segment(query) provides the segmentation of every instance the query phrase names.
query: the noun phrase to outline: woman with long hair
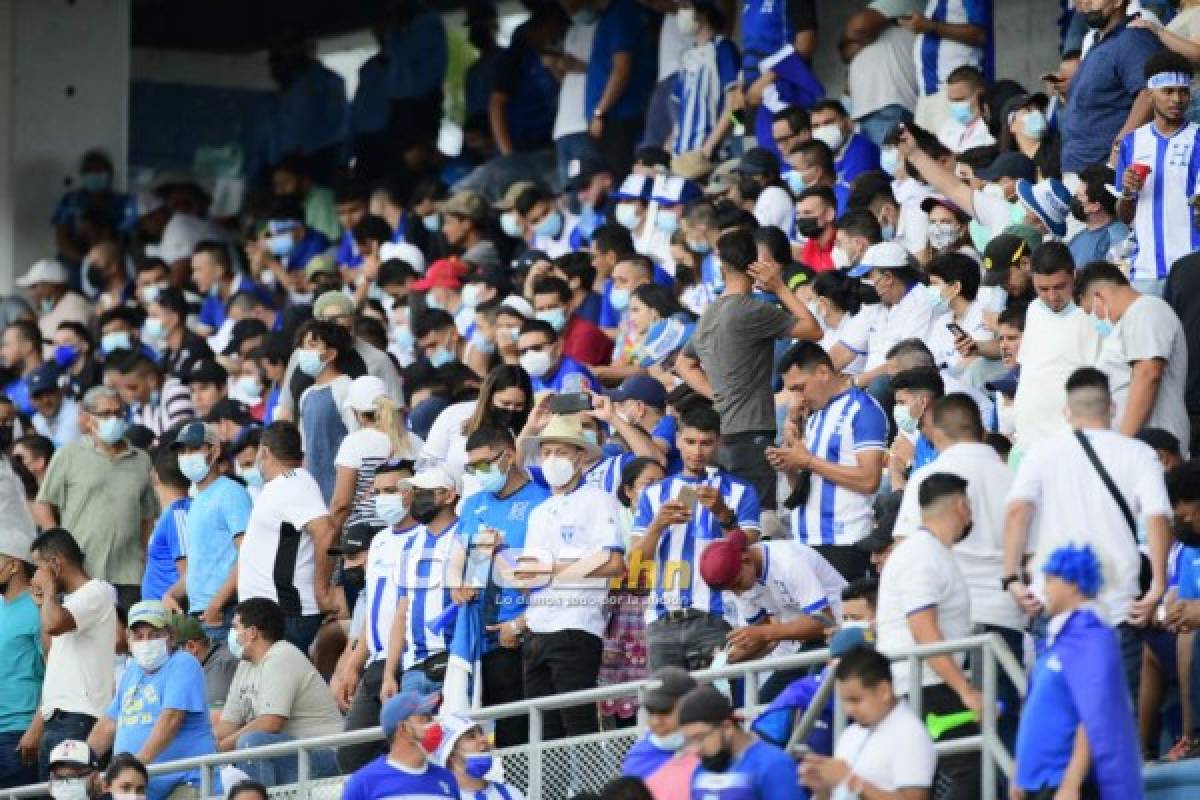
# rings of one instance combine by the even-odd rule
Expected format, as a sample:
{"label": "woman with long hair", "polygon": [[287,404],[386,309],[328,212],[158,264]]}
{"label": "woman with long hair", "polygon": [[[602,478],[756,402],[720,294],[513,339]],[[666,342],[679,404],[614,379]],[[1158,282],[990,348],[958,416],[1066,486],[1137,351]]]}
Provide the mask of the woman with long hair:
{"label": "woman with long hair", "polygon": [[837,369],[851,375],[861,374],[865,365],[866,344],[874,319],[881,309],[873,290],[860,280],[840,271],[827,271],[817,275],[811,287],[815,298],[810,310],[821,325],[825,335],[819,343],[829,353]]}

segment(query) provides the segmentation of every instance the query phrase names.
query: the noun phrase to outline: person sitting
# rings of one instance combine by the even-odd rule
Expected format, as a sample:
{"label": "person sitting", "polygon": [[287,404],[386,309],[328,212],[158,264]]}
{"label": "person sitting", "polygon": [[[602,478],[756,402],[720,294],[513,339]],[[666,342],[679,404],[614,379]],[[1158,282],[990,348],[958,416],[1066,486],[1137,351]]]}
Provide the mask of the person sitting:
{"label": "person sitting", "polygon": [[563,353],[573,359],[589,366],[597,366],[607,364],[611,358],[613,347],[612,339],[600,328],[584,319],[576,313],[568,314],[574,295],[567,283],[557,278],[547,277],[534,282],[532,289],[533,302],[537,319],[548,323],[562,340]]}
{"label": "person sitting", "polygon": [[423,696],[413,691],[404,691],[391,697],[384,705],[378,719],[388,744],[388,752],[373,760],[350,776],[345,785],[342,795],[343,800],[384,800],[403,797],[444,798],[448,800],[461,800],[456,776],[449,769],[431,762],[422,744],[433,722],[432,715],[438,703],[438,695]]}
{"label": "person sitting", "polygon": [[[677,796],[687,794],[691,774],[697,763],[695,756],[683,748],[683,737],[678,720],[678,708],[680,700],[698,685],[687,670],[677,666],[664,666],[652,674],[652,685],[642,695],[642,705],[646,712],[647,730],[630,748],[622,765],[622,775],[634,776],[650,782],[658,774],[665,778],[667,772],[678,773],[682,765],[674,762],[686,762],[687,766],[683,771],[687,777]],[[662,769],[670,763],[670,770]]]}
{"label": "person sitting", "polygon": [[168,624],[172,631],[173,638],[179,648],[191,654],[201,665],[204,677],[205,694],[211,719],[214,725],[219,721],[234,676],[241,661],[230,652],[227,641],[215,641],[209,638],[200,622],[192,615],[175,613],[168,616]]}
{"label": "person sitting", "polygon": [[587,391],[601,392],[600,384],[588,368],[575,359],[565,354],[565,346],[552,324],[536,318],[527,322],[521,328],[518,341],[518,351],[520,355],[520,366],[529,374],[534,392],[550,391],[560,393],[569,393]]}
{"label": "person sitting", "polygon": [[[244,600],[237,606],[229,639],[230,651],[241,660],[232,682],[215,732],[219,751],[226,752],[338,733],[342,731],[342,719],[332,694],[319,673],[301,651],[285,640],[285,616],[279,605],[272,600],[258,597]],[[285,756],[280,758],[238,763],[240,769],[267,785],[280,786],[295,783],[298,776],[297,756]],[[327,777],[337,773],[332,750],[310,750],[309,776],[314,778]]]}
{"label": "person sitting", "polygon": [[441,741],[432,755],[434,763],[451,770],[464,797],[506,800],[525,800],[525,795],[518,789],[510,784],[488,779],[498,761],[493,752],[493,746],[480,724],[465,716],[444,713],[434,721]]}

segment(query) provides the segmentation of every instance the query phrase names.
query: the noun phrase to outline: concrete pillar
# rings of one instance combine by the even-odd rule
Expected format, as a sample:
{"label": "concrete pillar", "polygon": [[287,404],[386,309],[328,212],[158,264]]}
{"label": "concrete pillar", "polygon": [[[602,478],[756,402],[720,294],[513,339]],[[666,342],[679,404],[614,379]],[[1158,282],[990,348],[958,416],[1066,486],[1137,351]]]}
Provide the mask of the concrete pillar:
{"label": "concrete pillar", "polygon": [[117,170],[117,187],[124,186],[128,141],[129,56],[131,47],[131,0],[0,0],[0,292],[10,292],[14,277],[23,273],[34,260],[54,252],[54,241],[49,219],[60,196],[73,187],[79,157],[86,149],[101,148],[109,154]]}

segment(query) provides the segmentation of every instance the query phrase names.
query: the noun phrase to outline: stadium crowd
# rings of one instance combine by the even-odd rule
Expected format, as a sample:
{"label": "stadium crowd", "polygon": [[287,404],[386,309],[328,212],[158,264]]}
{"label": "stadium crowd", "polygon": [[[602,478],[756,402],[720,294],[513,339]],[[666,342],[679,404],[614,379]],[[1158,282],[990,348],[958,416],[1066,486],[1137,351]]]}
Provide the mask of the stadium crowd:
{"label": "stadium crowd", "polygon": [[[481,725],[471,710],[653,676],[645,695],[547,712],[541,734],[553,740],[646,723],[603,798],[979,798],[979,758],[936,755],[933,743],[977,735],[984,702],[975,666],[960,656],[931,657],[918,675],[884,653],[993,632],[1030,675],[1025,688],[1000,677],[997,728],[1017,767],[1000,789],[1012,798],[1140,798],[1142,764],[1200,757],[1200,460],[1200,358],[1200,207],[1200,102],[1191,91],[1200,57],[1200,2],[1102,0],[1044,3],[1045,23],[1061,25],[1060,51],[1045,54],[1044,92],[995,75],[993,0],[875,0],[831,31],[809,0],[523,0],[529,16],[501,48],[492,4],[468,2],[467,33],[479,56],[466,72],[462,152],[438,151],[448,56],[442,15],[419,0],[396,0],[352,98],[302,38],[285,37],[269,56],[277,90],[253,190],[236,216],[215,217],[201,182],[176,173],[124,195],[105,154],[90,151],[54,214],[47,250],[0,303],[0,789],[48,779],[54,800],[199,798],[198,770],[148,777],[143,765],[382,726],[387,740],[312,753],[310,777],[346,776],[347,800],[401,797],[521,798],[492,752],[529,741],[524,716]],[[761,716],[734,713],[741,688],[696,685],[697,669],[828,647],[835,659],[829,671],[777,670],[760,683]],[[295,756],[240,761],[221,781],[235,800],[298,780]],[[783,749],[823,679],[831,679],[852,724],[834,741],[828,707],[800,757]],[[847,96],[830,98],[810,65],[818,46],[835,46],[847,71]]]}

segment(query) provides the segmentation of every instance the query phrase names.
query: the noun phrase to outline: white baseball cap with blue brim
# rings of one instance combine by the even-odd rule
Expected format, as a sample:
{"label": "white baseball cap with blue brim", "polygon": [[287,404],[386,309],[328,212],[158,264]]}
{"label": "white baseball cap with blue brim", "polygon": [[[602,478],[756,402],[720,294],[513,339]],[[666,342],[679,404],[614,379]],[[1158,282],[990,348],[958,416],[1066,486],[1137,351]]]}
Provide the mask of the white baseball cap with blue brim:
{"label": "white baseball cap with blue brim", "polygon": [[1035,184],[1023,179],[1017,182],[1016,190],[1020,203],[1041,221],[1053,235],[1060,237],[1065,236],[1067,228],[1066,223],[1069,212],[1072,195],[1062,182],[1052,177]]}
{"label": "white baseball cap with blue brim", "polygon": [[894,242],[883,242],[870,246],[865,253],[860,264],[849,271],[851,277],[860,278],[867,275],[873,270],[901,269],[911,266],[911,259],[907,251],[900,245]]}

